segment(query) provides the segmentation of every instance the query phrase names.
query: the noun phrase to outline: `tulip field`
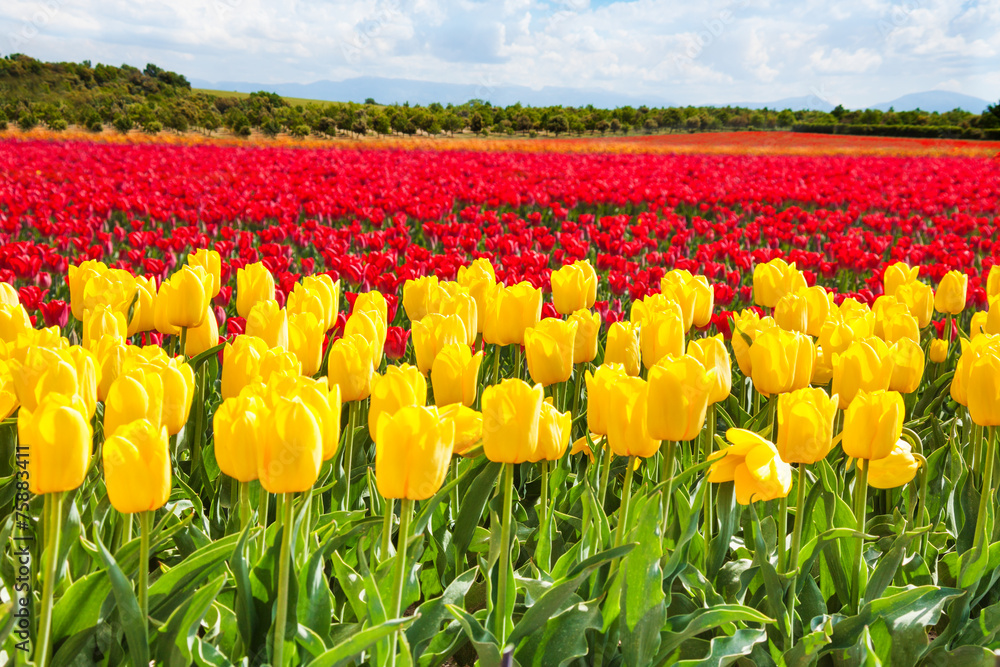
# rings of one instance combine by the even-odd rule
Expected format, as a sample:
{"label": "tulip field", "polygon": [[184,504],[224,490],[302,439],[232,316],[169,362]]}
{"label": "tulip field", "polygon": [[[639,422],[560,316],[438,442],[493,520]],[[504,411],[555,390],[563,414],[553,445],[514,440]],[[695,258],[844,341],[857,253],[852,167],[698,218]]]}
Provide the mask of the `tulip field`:
{"label": "tulip field", "polygon": [[8,138],[0,149],[0,664],[48,666],[619,666],[993,665],[1000,646],[1000,461],[1000,172],[996,155],[943,155],[925,142],[874,154],[796,150],[643,151],[642,144],[504,144],[303,146]]}

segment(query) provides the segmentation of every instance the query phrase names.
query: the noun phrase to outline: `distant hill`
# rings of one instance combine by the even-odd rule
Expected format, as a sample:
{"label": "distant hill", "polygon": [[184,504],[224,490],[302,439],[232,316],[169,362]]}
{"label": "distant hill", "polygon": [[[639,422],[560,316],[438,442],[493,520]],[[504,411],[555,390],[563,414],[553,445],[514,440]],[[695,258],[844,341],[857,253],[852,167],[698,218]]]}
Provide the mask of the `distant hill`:
{"label": "distant hill", "polygon": [[875,105],[869,108],[886,111],[892,108],[896,111],[913,110],[918,109],[922,111],[944,113],[951,111],[957,108],[975,114],[983,113],[990,104],[987,100],[976,97],[949,91],[934,90],[924,92],[908,94],[891,101]]}
{"label": "distant hill", "polygon": [[831,112],[836,106],[814,95],[784,98],[776,101],[759,103],[755,102],[744,102],[727,105],[731,106],[757,110],[764,109],[779,110],[789,109],[794,111],[807,110]]}

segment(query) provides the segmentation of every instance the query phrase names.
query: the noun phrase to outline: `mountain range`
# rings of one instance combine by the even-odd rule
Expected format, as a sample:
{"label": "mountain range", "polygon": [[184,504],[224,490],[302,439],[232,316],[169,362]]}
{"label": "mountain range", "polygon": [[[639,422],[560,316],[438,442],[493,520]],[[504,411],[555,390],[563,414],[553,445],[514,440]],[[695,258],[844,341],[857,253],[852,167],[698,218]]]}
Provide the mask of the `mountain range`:
{"label": "mountain range", "polygon": [[[461,104],[473,99],[481,99],[499,106],[509,106],[519,102],[527,106],[548,106],[557,105],[581,107],[591,104],[599,108],[612,108],[625,105],[638,106],[644,105],[660,107],[675,106],[677,102],[666,98],[617,93],[603,90],[562,87],[545,87],[538,89],[515,85],[502,85],[486,81],[479,84],[457,84],[384,77],[358,77],[339,81],[325,80],[307,84],[292,83],[266,84],[247,82],[190,80],[194,88],[247,93],[265,90],[286,97],[318,100],[362,103],[370,98],[381,104],[404,103],[426,105],[434,102]],[[950,91],[935,90],[909,94],[868,107],[885,111],[891,108],[897,111],[920,109],[924,111],[941,113],[958,108],[974,113],[982,113],[990,102],[984,99]],[[715,106],[734,106],[753,109],[805,109],[831,111],[835,105],[815,95],[791,97],[768,102],[746,102],[710,105]]]}

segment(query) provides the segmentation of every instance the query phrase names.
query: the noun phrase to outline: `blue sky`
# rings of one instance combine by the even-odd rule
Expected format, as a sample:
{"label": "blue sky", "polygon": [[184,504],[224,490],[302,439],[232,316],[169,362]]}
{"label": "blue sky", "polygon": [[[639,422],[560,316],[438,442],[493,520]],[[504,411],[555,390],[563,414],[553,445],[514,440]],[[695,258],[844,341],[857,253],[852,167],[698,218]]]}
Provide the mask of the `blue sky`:
{"label": "blue sky", "polygon": [[648,95],[682,104],[764,101],[811,95],[853,108],[886,101],[910,92],[945,89],[993,100],[1000,98],[1000,0],[840,0],[730,0],[681,3],[664,0],[380,0],[369,2],[330,0],[174,0],[4,0],[0,5],[0,53],[21,52],[47,60],[82,60],[142,66],[149,61],[201,80],[285,83],[376,76],[488,85],[562,86],[604,90],[631,96]]}

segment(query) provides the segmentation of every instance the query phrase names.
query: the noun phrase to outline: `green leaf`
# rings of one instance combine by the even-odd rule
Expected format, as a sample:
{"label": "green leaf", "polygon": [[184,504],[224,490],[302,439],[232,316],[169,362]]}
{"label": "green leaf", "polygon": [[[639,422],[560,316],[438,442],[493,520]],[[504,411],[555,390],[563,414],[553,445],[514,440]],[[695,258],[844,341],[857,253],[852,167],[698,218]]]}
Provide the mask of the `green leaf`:
{"label": "green leaf", "polygon": [[0,647],[2,647],[13,630],[17,619],[13,614],[13,604],[9,602],[0,606]]}
{"label": "green leaf", "polygon": [[663,542],[660,535],[662,519],[662,512],[659,499],[655,496],[641,515],[633,536],[639,545],[622,560],[623,575],[620,598],[622,608],[620,637],[622,653],[627,665],[646,665],[656,653],[660,642],[660,633],[666,613],[663,589],[663,573],[660,566]]}
{"label": "green leaf", "polygon": [[833,631],[833,623],[831,617],[827,617],[819,628],[802,637],[796,639],[795,645],[782,656],[786,667],[808,667],[815,665],[825,648],[830,644]]}
{"label": "green leaf", "polygon": [[112,556],[107,550],[101,540],[99,534],[96,530],[94,535],[100,556],[110,578],[119,616],[123,625],[133,665],[149,665],[149,644],[146,624],[143,619],[140,608],[131,584],[125,577]]}
{"label": "green leaf", "polygon": [[101,608],[105,600],[111,592],[112,582],[104,573],[99,571],[85,576],[75,581],[65,593],[61,596],[53,607],[52,630],[52,645],[56,645],[63,639],[96,625],[99,621]]}
{"label": "green leaf", "polygon": [[878,564],[867,585],[863,602],[868,602],[880,597],[887,587],[892,581],[906,553],[907,547],[916,535],[912,533],[904,533],[895,539],[889,552],[881,557]]}
{"label": "green leaf", "polygon": [[600,608],[596,601],[577,603],[549,619],[541,630],[534,632],[523,640],[515,655],[521,667],[562,667],[572,662],[577,658],[586,656],[588,652],[587,631],[601,629],[601,619]]}
{"label": "green leaf", "polygon": [[454,579],[448,586],[440,597],[427,601],[420,605],[416,611],[418,619],[406,631],[407,638],[415,655],[419,656],[422,652],[424,647],[439,633],[441,624],[450,617],[446,606],[461,604],[476,578],[479,568],[471,568]]}
{"label": "green leaf", "polygon": [[296,615],[299,623],[318,635],[324,642],[329,640],[332,612],[331,591],[324,570],[325,557],[332,545],[332,541],[327,541],[317,550],[311,554],[306,566],[301,572],[298,580],[299,590]]}
{"label": "green leaf", "polygon": [[186,597],[206,579],[212,576],[232,554],[234,549],[240,538],[240,534],[233,534],[213,542],[198,550],[179,564],[159,577],[149,588],[149,600],[150,616],[162,620],[177,607],[182,599]]}
{"label": "green leaf", "polygon": [[224,572],[213,581],[200,588],[189,598],[174,610],[154,638],[157,664],[169,667],[187,667],[192,664],[194,643],[201,622],[228,579]]}
{"label": "green leaf", "polygon": [[661,665],[683,641],[728,623],[775,623],[774,619],[767,617],[756,610],[742,605],[720,605],[707,609],[700,609],[692,613],[668,618],[664,630],[660,652],[654,662]]}
{"label": "green leaf", "polygon": [[703,658],[683,660],[676,663],[676,667],[724,667],[736,661],[739,657],[749,655],[756,644],[767,641],[766,631],[762,629],[739,629],[731,636],[722,636],[711,639],[709,654]]}
{"label": "green leaf", "polygon": [[477,653],[480,667],[501,667],[501,656],[497,638],[482,626],[478,619],[464,610],[454,605],[448,605],[447,609],[459,623]]}
{"label": "green leaf", "polygon": [[367,611],[364,599],[364,583],[361,577],[357,572],[344,562],[339,553],[334,552],[331,558],[336,579],[346,594],[346,600],[357,620],[362,621],[367,618]]}
{"label": "green leaf", "polygon": [[245,647],[248,647],[248,652],[259,650],[262,646],[258,632],[258,620],[254,604],[248,566],[244,553],[246,540],[249,530],[249,525],[242,533],[230,557],[229,564],[234,576],[236,587],[234,610],[237,620],[237,627]]}
{"label": "green leaf", "polygon": [[465,553],[471,543],[475,530],[478,525],[487,502],[495,486],[496,480],[502,468],[502,464],[490,461],[479,473],[474,479],[461,503],[459,512],[452,535],[452,541],[457,553],[461,555]]}
{"label": "green leaf", "polygon": [[356,657],[368,650],[380,641],[389,637],[394,633],[404,629],[411,623],[415,621],[415,617],[392,619],[358,632],[317,657],[309,663],[307,667],[345,667],[354,662]]}

